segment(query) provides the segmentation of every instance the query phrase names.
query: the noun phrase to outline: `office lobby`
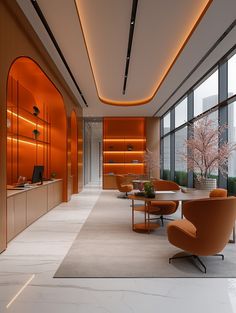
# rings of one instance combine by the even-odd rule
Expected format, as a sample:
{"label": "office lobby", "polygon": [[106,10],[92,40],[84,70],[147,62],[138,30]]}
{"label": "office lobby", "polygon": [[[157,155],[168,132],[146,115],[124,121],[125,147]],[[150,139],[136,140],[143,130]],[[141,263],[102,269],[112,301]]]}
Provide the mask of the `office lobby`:
{"label": "office lobby", "polygon": [[0,312],[26,313],[35,312],[81,313],[125,312],[194,312],[236,313],[236,245],[235,241],[236,191],[236,6],[235,0],[50,0],[0,0],[0,167]]}

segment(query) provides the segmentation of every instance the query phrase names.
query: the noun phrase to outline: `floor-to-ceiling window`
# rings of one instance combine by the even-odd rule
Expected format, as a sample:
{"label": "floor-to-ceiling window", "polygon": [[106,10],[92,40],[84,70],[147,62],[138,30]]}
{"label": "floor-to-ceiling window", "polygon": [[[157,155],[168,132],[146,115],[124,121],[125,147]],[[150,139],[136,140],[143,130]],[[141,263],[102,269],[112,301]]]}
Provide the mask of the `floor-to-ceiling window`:
{"label": "floor-to-ceiling window", "polygon": [[[186,140],[190,135],[191,125],[205,116],[212,120],[216,129],[225,124],[227,125],[225,132],[219,139],[216,148],[225,142],[236,144],[236,51],[234,50],[220,60],[219,64],[217,64],[207,72],[205,76],[194,85],[177,103],[173,103],[173,106],[169,110],[162,118],[162,128],[161,132],[162,152],[163,152],[161,168],[162,178],[175,180],[178,184],[183,185],[193,186],[194,177],[196,173],[189,171],[187,164],[187,157]],[[223,187],[227,187],[231,194],[236,194],[236,152],[235,150],[228,160],[228,175],[226,177],[219,172],[217,167],[212,171],[211,176],[218,179],[218,186]]]}
{"label": "floor-to-ceiling window", "polygon": [[187,154],[187,150],[185,145],[185,141],[187,138],[187,128],[186,126],[175,132],[175,180],[179,185],[186,186],[187,184],[187,162],[183,154]]}
{"label": "floor-to-ceiling window", "polygon": [[215,106],[218,102],[218,70],[215,70],[213,73],[197,86],[194,90],[194,116],[197,116],[202,113],[210,109]]}

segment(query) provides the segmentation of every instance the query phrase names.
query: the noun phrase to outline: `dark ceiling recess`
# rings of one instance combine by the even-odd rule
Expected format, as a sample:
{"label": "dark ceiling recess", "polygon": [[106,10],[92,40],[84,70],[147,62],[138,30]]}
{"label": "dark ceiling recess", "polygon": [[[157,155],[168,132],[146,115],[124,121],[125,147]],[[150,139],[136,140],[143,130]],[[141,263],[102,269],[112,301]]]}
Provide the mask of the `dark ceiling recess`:
{"label": "dark ceiling recess", "polygon": [[54,45],[64,64],[71,77],[71,78],[75,85],[86,107],[88,107],[88,105],[77,82],[74,77],[66,60],[55,38],[39,6],[39,5],[36,0],[31,0],[31,2],[35,9],[37,13],[47,32]]}
{"label": "dark ceiling recess", "polygon": [[138,0],[133,0],[131,16],[130,24],[129,37],[128,42],[128,46],[126,60],[125,72],[124,79],[123,90],[123,94],[125,94],[126,90],[127,81],[129,68],[131,53],[132,44],[134,31],[136,15],[137,8],[138,2]]}

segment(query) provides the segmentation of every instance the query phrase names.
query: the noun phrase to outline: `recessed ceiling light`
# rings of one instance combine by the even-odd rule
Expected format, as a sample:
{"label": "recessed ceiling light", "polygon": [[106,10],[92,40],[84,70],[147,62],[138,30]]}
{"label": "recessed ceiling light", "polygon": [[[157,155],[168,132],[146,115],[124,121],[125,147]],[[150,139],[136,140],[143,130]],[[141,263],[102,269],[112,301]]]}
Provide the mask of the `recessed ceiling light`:
{"label": "recessed ceiling light", "polygon": [[131,25],[135,24],[134,23],[134,21],[131,21]]}

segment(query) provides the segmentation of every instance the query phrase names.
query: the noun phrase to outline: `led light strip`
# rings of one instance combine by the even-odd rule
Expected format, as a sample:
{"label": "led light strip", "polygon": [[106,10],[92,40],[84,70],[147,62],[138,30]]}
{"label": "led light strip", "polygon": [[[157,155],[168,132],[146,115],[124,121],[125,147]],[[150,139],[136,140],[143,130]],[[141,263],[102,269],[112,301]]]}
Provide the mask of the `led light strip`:
{"label": "led light strip", "polygon": [[129,35],[127,52],[125,70],[124,81],[123,85],[123,89],[122,93],[125,94],[126,90],[128,76],[129,68],[131,53],[133,38],[135,24],[136,14],[138,4],[138,0],[133,0],[131,16],[130,26]]}
{"label": "led light strip", "polygon": [[22,287],[12,299],[6,306],[7,310],[11,305],[19,296],[23,291],[30,283],[35,277],[35,274],[33,274],[29,279]]}
{"label": "led light strip", "polygon": [[[18,118],[23,120],[33,125],[34,127],[35,125],[37,124],[33,122],[23,117],[22,116],[15,113],[8,109],[7,112],[11,114],[16,117],[18,117]],[[42,125],[38,125],[38,123],[37,126],[43,128],[43,126]]]}
{"label": "led light strip", "polygon": [[13,138],[12,139],[9,135],[7,138],[9,140],[13,140],[15,142],[19,142],[35,146],[37,145],[37,147],[43,147],[43,145],[42,144],[34,143],[27,141],[19,139]]}

